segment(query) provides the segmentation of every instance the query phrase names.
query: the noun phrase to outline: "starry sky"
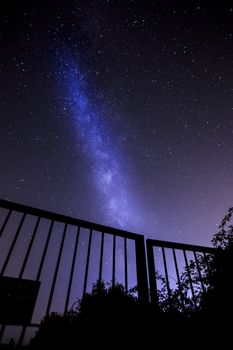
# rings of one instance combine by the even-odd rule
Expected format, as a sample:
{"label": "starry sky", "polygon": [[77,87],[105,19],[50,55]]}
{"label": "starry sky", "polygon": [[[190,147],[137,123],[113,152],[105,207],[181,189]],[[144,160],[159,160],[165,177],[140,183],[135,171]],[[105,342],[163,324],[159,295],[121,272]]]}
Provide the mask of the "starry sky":
{"label": "starry sky", "polygon": [[233,7],[222,1],[209,2],[205,1],[149,1],[145,0],[67,1],[10,1],[0,4],[0,74],[0,159],[1,163],[0,182],[0,198],[6,199],[95,222],[144,234],[148,237],[181,242],[208,245],[222,218],[232,204],[233,192],[233,19]]}

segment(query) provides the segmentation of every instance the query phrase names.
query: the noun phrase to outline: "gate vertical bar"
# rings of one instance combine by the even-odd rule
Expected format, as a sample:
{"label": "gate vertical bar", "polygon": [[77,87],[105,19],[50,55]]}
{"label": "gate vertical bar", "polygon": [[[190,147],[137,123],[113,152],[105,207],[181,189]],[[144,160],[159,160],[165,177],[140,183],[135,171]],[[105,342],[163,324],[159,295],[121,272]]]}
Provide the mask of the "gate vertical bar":
{"label": "gate vertical bar", "polygon": [[77,251],[79,239],[80,229],[80,227],[79,226],[76,235],[76,237],[74,249],[74,253],[73,256],[71,269],[69,281],[65,304],[64,313],[66,313],[68,309],[70,297],[71,288],[72,284],[74,271],[76,259],[77,257]]}
{"label": "gate vertical bar", "polygon": [[51,236],[53,228],[54,222],[54,220],[52,220],[50,226],[48,235],[46,241],[42,257],[40,263],[39,269],[38,269],[36,281],[39,281],[41,274],[45,258],[47,251]]}
{"label": "gate vertical bar", "polygon": [[173,257],[175,266],[176,273],[178,285],[179,290],[181,298],[182,304],[182,305],[183,311],[185,307],[184,302],[184,297],[181,285],[180,276],[177,260],[176,255],[175,249],[173,247],[172,249],[173,253]]}
{"label": "gate vertical bar", "polygon": [[128,267],[127,252],[127,240],[124,236],[124,255],[125,271],[125,291],[127,294],[128,290]]}
{"label": "gate vertical bar", "polygon": [[156,279],[156,274],[154,258],[153,246],[150,240],[148,238],[146,242],[147,247],[147,251],[148,267],[149,276],[150,290],[150,301],[155,304],[158,304],[157,286]]}
{"label": "gate vertical bar", "polygon": [[[19,279],[21,279],[23,276],[24,271],[29,257],[34,240],[36,235],[37,231],[41,218],[39,217],[38,217],[34,228],[33,233],[31,237],[27,251],[25,256],[21,270],[19,275]],[[25,334],[27,327],[26,325],[23,325],[20,335],[19,341],[18,342],[18,346],[21,346],[23,342]]]}
{"label": "gate vertical bar", "polygon": [[61,255],[62,255],[65,238],[67,230],[67,224],[66,222],[64,229],[62,237],[62,239],[59,250],[57,261],[53,278],[52,285],[50,292],[49,299],[46,312],[46,316],[50,315],[49,314],[51,305],[54,292],[56,282],[59,268],[61,259]]}
{"label": "gate vertical bar", "polygon": [[91,228],[89,236],[88,248],[86,264],[85,273],[84,282],[83,293],[83,297],[84,297],[86,293],[87,283],[88,273],[89,267],[90,253],[91,249],[92,235],[93,232]]}
{"label": "gate vertical bar", "polygon": [[113,238],[113,255],[112,270],[112,286],[115,286],[115,273],[116,257],[116,236],[114,233]]}
{"label": "gate vertical bar", "polygon": [[12,212],[12,210],[11,208],[8,212],[8,213],[1,228],[0,233],[0,238],[2,234],[3,233],[5,228],[7,224],[9,219]]}
{"label": "gate vertical bar", "polygon": [[0,276],[3,276],[6,268],[8,264],[10,258],[13,250],[14,248],[19,235],[23,224],[26,216],[26,213],[24,213],[21,219],[16,233],[10,248],[9,250],[6,258],[2,268],[1,271]]}
{"label": "gate vertical bar", "polygon": [[101,246],[100,257],[99,272],[99,282],[101,282],[102,278],[102,274],[103,258],[104,242],[104,232],[102,232],[101,239]]}
{"label": "gate vertical bar", "polygon": [[30,240],[30,242],[25,256],[21,270],[19,276],[20,280],[22,278],[26,265],[30,254],[33,243],[35,238],[40,221],[40,219],[42,218],[38,217],[36,223],[32,236]]}
{"label": "gate vertical bar", "polygon": [[169,279],[167,265],[165,251],[164,247],[162,247],[162,253],[164,266],[165,274],[166,285],[169,298],[171,297],[171,292],[170,288]]}
{"label": "gate vertical bar", "polygon": [[139,301],[145,303],[149,302],[148,282],[147,277],[147,273],[146,258],[145,249],[144,236],[140,235],[138,235],[138,236],[135,240],[135,245],[136,261],[137,275],[138,293],[138,297]]}
{"label": "gate vertical bar", "polygon": [[194,256],[197,269],[201,285],[202,289],[202,291],[205,293],[206,292],[205,287],[203,282],[203,278],[202,277],[200,268],[197,255],[195,251],[193,251]]}
{"label": "gate vertical bar", "polygon": [[208,256],[204,251],[204,258],[207,268],[209,276],[210,274],[211,276],[211,272],[209,264],[209,260]]}
{"label": "gate vertical bar", "polygon": [[195,307],[196,309],[197,307],[195,293],[194,291],[193,284],[191,276],[188,262],[187,255],[185,250],[183,250],[183,251],[185,262],[186,267],[189,280],[189,282],[191,290],[193,300]]}

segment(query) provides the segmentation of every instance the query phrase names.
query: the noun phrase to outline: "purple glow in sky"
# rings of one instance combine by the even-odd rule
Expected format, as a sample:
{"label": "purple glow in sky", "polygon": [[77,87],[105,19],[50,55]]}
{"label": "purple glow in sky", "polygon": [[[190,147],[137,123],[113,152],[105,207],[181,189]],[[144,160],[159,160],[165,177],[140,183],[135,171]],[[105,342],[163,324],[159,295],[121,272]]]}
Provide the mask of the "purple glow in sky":
{"label": "purple glow in sky", "polygon": [[[112,225],[125,229],[137,230],[141,225],[140,221],[139,208],[135,208],[135,202],[130,191],[131,186],[129,177],[122,165],[121,158],[125,156],[119,151],[112,131],[104,118],[104,112],[101,113],[101,100],[97,102],[93,107],[90,94],[89,98],[87,91],[88,87],[85,81],[85,77],[79,70],[74,60],[66,58],[59,61],[58,76],[59,87],[63,94],[58,96],[62,109],[65,113],[64,117],[70,117],[69,125],[72,125],[72,136],[76,142],[74,146],[77,152],[82,152],[83,156],[87,158],[89,166],[89,172],[96,189],[99,194],[102,211],[106,221]],[[60,52],[59,57],[64,57]]]}

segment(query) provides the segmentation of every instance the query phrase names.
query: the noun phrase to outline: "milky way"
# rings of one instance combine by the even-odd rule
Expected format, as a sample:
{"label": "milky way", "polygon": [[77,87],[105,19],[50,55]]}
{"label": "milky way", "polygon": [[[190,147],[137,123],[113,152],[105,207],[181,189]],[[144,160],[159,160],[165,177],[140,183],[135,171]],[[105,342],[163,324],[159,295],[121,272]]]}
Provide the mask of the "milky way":
{"label": "milky way", "polygon": [[119,154],[116,144],[116,138],[114,139],[107,124],[104,119],[103,112],[101,114],[101,101],[94,104],[88,96],[88,87],[85,80],[85,75],[81,73],[75,60],[60,53],[57,72],[57,81],[62,95],[58,95],[61,102],[61,107],[70,118],[70,123],[73,127],[72,132],[76,142],[76,152],[83,152],[83,154],[89,161],[89,169],[95,187],[99,194],[101,203],[101,208],[107,221],[118,227],[125,228],[133,227],[137,228],[139,224],[139,215],[135,220],[135,209],[129,191],[129,181],[122,165],[121,158],[123,155]]}

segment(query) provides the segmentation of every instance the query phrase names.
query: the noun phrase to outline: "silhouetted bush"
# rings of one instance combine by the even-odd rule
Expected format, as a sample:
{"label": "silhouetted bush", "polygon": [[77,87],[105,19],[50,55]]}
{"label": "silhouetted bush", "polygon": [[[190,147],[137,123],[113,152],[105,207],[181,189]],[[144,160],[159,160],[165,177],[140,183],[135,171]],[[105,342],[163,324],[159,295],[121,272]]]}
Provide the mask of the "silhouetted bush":
{"label": "silhouetted bush", "polygon": [[113,286],[106,286],[102,280],[94,284],[91,293],[87,293],[82,300],[78,300],[66,315],[61,315],[53,313],[42,321],[40,328],[30,345],[31,349],[40,349],[44,347],[77,349],[77,345],[83,344],[84,347],[93,346],[99,346],[102,348],[109,348],[112,342],[112,347],[122,347],[123,344],[133,347],[143,342],[143,346],[147,347],[152,342],[167,344],[176,339],[177,333],[177,329],[182,330],[187,337],[192,332],[194,325],[193,320],[187,318],[185,314],[172,310],[163,312],[156,306],[149,303],[140,303],[134,295],[134,291],[126,292],[124,288],[120,283]]}

